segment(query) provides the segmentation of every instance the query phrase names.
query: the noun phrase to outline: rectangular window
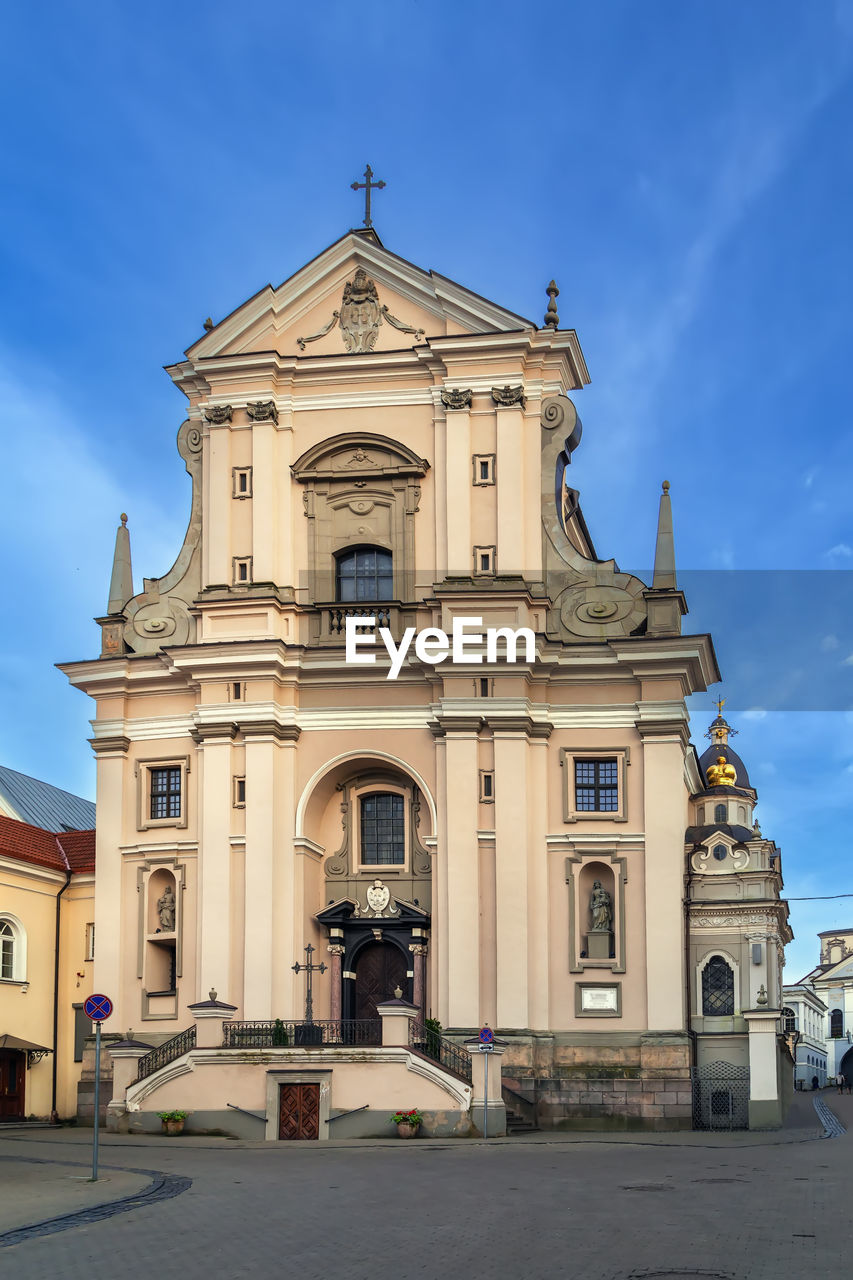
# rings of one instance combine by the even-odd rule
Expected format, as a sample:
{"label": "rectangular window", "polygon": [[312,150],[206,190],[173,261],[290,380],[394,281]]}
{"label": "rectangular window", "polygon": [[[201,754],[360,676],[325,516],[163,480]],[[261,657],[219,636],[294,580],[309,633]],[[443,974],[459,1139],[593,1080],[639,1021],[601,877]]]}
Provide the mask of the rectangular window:
{"label": "rectangular window", "polygon": [[394,793],[377,793],[364,796],[360,802],[361,864],[366,865],[402,865],[405,861],[404,797]]}
{"label": "rectangular window", "polygon": [[233,483],[233,497],[239,499],[252,497],[252,467],[236,467],[232,469]]}
{"label": "rectangular window", "polygon": [[9,979],[13,979],[14,969],[14,941],[13,937],[3,935],[0,939],[0,978]]}
{"label": "rectangular window", "polygon": [[252,557],[233,557],[233,581],[234,585],[246,585],[252,582]]}
{"label": "rectangular window", "polygon": [[243,688],[240,682],[232,682],[232,686],[231,691],[233,700],[242,700]]}
{"label": "rectangular window", "polygon": [[619,807],[618,796],[618,763],[616,759],[595,760],[591,759],[577,759],[575,763],[575,804],[578,812],[617,812]]}
{"label": "rectangular window", "polygon": [[85,942],[85,961],[94,961],[95,939],[95,926],[93,922],[86,925]]}
{"label": "rectangular window", "polygon": [[150,768],[150,807],[149,816],[153,821],[181,817],[181,769],[178,767]]}
{"label": "rectangular window", "polygon": [[480,771],[480,801],[484,803],[492,803],[494,800],[494,771]]}
{"label": "rectangular window", "polygon": [[495,554],[496,548],[493,546],[475,546],[473,550],[474,556],[474,570],[475,574],[495,574]]}
{"label": "rectangular window", "polygon": [[245,777],[234,777],[233,782],[234,786],[233,799],[233,803],[234,807],[245,807],[246,797],[246,782]]}
{"label": "rectangular window", "polygon": [[473,485],[478,486],[495,485],[495,454],[487,455],[474,455],[472,459],[473,471]]}
{"label": "rectangular window", "polygon": [[491,680],[487,677],[481,677],[477,679],[478,696],[486,698],[491,697]]}

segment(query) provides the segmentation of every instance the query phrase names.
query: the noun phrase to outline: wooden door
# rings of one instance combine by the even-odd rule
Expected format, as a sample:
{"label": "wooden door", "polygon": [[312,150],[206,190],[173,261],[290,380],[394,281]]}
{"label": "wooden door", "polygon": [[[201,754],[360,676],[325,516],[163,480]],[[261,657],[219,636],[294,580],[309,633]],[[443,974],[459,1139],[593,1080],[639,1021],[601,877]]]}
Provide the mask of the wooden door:
{"label": "wooden door", "polygon": [[408,998],[408,986],[406,958],[398,947],[388,943],[376,943],[365,947],[359,955],[356,967],[356,1019],[379,1020],[377,1005],[394,998],[395,989],[400,988],[403,992],[404,998]]}
{"label": "wooden door", "polygon": [[311,1083],[280,1084],[279,1131],[279,1140],[315,1140],[319,1138],[320,1085]]}
{"label": "wooden door", "polygon": [[21,1051],[3,1050],[0,1054],[0,1122],[24,1118],[25,1064],[25,1056]]}

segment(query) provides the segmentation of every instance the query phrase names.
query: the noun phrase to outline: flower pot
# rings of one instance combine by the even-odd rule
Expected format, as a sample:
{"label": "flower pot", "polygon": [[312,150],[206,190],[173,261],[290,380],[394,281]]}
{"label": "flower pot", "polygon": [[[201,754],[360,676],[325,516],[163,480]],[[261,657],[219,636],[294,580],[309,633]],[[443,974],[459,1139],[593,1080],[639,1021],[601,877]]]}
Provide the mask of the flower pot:
{"label": "flower pot", "polygon": [[419,1128],[419,1125],[414,1125],[403,1122],[397,1124],[398,1135],[402,1138],[413,1138],[417,1136]]}
{"label": "flower pot", "polygon": [[175,1136],[179,1135],[183,1132],[185,1121],[181,1119],[162,1120],[162,1128],[164,1133],[170,1136]]}

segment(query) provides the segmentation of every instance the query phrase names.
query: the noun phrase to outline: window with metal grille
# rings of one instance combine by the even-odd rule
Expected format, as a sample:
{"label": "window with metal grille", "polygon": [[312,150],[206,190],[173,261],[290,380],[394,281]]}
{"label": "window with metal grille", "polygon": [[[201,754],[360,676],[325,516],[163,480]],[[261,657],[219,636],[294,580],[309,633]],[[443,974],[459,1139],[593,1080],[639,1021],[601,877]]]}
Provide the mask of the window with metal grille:
{"label": "window with metal grille", "polygon": [[181,769],[176,767],[152,768],[150,772],[150,818],[154,820],[158,819],[177,818],[181,817]]}
{"label": "window with metal grille", "polygon": [[405,840],[404,797],[394,793],[374,793],[363,797],[360,803],[361,863],[369,865],[399,865],[405,862]]}
{"label": "window with metal grille", "polygon": [[609,812],[618,810],[618,763],[616,759],[593,760],[587,759],[576,759],[575,764],[575,779],[576,809],[580,812]]}
{"label": "window with metal grille", "polygon": [[842,1038],[844,1034],[843,1025],[843,1013],[841,1009],[836,1008],[830,1012],[830,1037],[835,1039]]}
{"label": "window with metal grille", "polygon": [[391,553],[375,547],[364,547],[351,550],[338,556],[336,563],[336,600],[344,602],[352,602],[378,600],[390,600],[393,596],[393,573]]}
{"label": "window with metal grille", "polygon": [[6,921],[0,921],[0,978],[9,979],[14,978],[15,964],[15,934],[11,925]]}
{"label": "window with metal grille", "polygon": [[734,1016],[734,973],[727,961],[722,956],[713,956],[703,970],[702,979],[702,1011],[704,1016]]}
{"label": "window with metal grille", "polygon": [[789,1008],[784,1008],[782,1012],[783,1018],[783,1031],[789,1033],[796,1031],[796,1016],[793,1010]]}

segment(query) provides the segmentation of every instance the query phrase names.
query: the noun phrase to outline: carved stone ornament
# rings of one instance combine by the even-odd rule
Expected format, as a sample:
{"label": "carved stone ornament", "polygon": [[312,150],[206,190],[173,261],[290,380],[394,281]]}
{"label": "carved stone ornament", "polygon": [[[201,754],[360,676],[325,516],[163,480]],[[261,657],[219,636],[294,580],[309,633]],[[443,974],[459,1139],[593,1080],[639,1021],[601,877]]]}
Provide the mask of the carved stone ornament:
{"label": "carved stone ornament", "polygon": [[271,421],[278,424],[278,414],[276,405],[273,400],[265,401],[251,402],[247,404],[247,414],[253,422]]}
{"label": "carved stone ornament", "polygon": [[443,389],[441,392],[441,399],[445,409],[456,410],[470,408],[472,404],[473,393],[471,389]]}
{"label": "carved stone ornament", "polygon": [[330,321],[313,335],[297,338],[297,344],[302,351],[307,343],[316,341],[323,337],[339,323],[346,350],[352,354],[363,354],[372,352],[375,346],[380,325],[384,320],[400,331],[411,334],[418,338],[424,336],[424,330],[412,327],[391,314],[387,306],[379,304],[376,285],[363,268],[358,268],[352,280],[347,282],[344,287],[341,308],[333,312]]}
{"label": "carved stone ornament", "polygon": [[375,918],[386,918],[400,915],[400,908],[388,909],[391,898],[391,890],[380,880],[376,878],[366,892],[366,908],[362,909],[358,903],[353,916],[360,917],[366,915]]}
{"label": "carved stone ornament", "polygon": [[497,405],[504,407],[510,407],[519,406],[523,409],[526,405],[526,401],[523,386],[511,387],[507,385],[502,388],[494,387],[491,392],[493,400]]}
{"label": "carved stone ornament", "polygon": [[232,407],[229,403],[228,405],[211,405],[205,408],[204,412],[204,416],[207,421],[214,424],[221,424],[232,421]]}

